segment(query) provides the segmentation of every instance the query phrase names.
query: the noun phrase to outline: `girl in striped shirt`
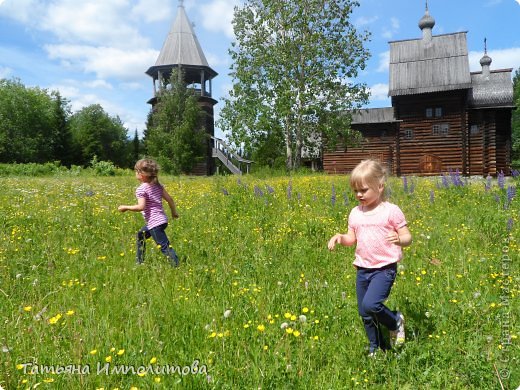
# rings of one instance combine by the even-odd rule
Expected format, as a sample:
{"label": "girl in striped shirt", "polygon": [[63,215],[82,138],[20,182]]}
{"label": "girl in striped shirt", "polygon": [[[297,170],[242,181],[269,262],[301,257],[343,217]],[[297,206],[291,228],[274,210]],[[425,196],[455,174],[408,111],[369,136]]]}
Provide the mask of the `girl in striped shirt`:
{"label": "girl in striped shirt", "polygon": [[162,253],[168,257],[172,266],[177,267],[179,262],[178,257],[175,251],[171,246],[165,230],[168,225],[168,219],[165,213],[162,202],[163,198],[168,203],[173,218],[179,218],[174,201],[163,186],[159,183],[158,178],[159,166],[154,160],[148,159],[140,159],[134,166],[136,178],[141,184],[136,190],[137,205],[120,205],[117,209],[121,212],[132,211],[137,212],[141,212],[144,217],[146,224],[137,232],[137,240],[136,263],[141,265],[144,261],[145,243],[147,238],[152,237],[157,245],[160,246]]}

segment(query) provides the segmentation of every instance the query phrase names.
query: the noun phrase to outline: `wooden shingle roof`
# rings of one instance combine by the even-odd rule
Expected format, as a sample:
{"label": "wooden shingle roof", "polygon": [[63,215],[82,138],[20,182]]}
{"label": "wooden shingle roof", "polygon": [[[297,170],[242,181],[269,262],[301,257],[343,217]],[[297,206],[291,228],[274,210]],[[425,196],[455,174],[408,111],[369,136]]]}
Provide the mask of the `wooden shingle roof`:
{"label": "wooden shingle roof", "polygon": [[193,29],[192,25],[187,16],[183,5],[181,4],[178,8],[177,14],[163,45],[159,55],[154,66],[150,67],[146,73],[152,75],[159,69],[171,68],[173,65],[191,68],[202,68],[208,70],[212,77],[218,74],[210,68],[201,46]]}
{"label": "wooden shingle roof", "polygon": [[420,39],[393,41],[389,42],[390,46],[390,58],[389,71],[390,77],[389,96],[411,95],[416,94],[471,88],[471,84],[466,37],[466,32],[455,33],[432,36],[431,41]]}
{"label": "wooden shingle roof", "polygon": [[394,111],[393,107],[386,107],[382,108],[371,108],[361,109],[353,112],[352,117],[352,124],[364,124],[387,123],[398,122],[394,116]]}
{"label": "wooden shingle roof", "polygon": [[513,84],[511,80],[511,75],[512,69],[503,69],[499,70],[493,70],[486,74],[483,72],[471,72],[472,87],[468,95],[468,105],[473,108],[496,107],[513,107]]}

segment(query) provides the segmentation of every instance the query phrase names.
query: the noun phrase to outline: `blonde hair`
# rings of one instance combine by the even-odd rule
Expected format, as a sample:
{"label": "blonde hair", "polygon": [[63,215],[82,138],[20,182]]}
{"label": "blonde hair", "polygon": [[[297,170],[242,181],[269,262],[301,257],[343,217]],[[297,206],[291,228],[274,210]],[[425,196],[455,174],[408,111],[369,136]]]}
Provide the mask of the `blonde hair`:
{"label": "blonde hair", "polygon": [[141,159],[137,161],[134,167],[135,171],[136,171],[142,175],[149,178],[149,182],[155,184],[159,184],[158,177],[159,170],[160,168],[156,161],[150,159],[144,158],[146,159]]}
{"label": "blonde hair", "polygon": [[[381,186],[385,186],[387,175],[386,169],[377,161],[368,159],[370,160],[362,160],[352,171],[350,175],[350,186],[353,190],[361,188],[364,186],[368,186],[371,190],[377,191]],[[386,194],[384,190],[381,197],[382,201],[386,200]]]}

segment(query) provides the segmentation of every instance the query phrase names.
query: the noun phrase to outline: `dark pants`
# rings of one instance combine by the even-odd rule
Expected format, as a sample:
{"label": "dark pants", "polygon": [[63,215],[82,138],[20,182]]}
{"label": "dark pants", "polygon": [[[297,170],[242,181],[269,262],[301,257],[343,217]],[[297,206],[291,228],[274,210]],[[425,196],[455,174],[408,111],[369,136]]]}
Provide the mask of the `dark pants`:
{"label": "dark pants", "polygon": [[397,267],[396,263],[381,268],[371,269],[358,267],[356,282],[356,290],[359,313],[363,320],[366,333],[370,343],[370,352],[380,349],[387,349],[382,336],[380,325],[384,326],[390,330],[396,330],[398,325],[398,318],[396,313],[388,309],[383,303],[388,297],[396,277]]}
{"label": "dark pants", "polygon": [[161,252],[168,257],[172,266],[178,266],[179,261],[177,255],[175,251],[171,246],[167,236],[165,230],[168,224],[166,223],[150,229],[145,226],[138,231],[137,236],[137,241],[136,262],[141,265],[144,261],[144,256],[146,245],[146,238],[152,237],[157,245],[161,247]]}

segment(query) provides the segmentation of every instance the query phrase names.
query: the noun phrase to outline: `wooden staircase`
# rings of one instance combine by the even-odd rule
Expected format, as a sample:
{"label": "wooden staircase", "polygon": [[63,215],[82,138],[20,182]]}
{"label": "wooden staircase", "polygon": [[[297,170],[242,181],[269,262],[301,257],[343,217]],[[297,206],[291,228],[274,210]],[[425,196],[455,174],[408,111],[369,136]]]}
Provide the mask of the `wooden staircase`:
{"label": "wooden staircase", "polygon": [[234,174],[238,175],[242,175],[244,166],[247,174],[250,170],[250,166],[253,161],[247,160],[232,151],[230,147],[221,139],[212,136],[212,157],[217,158]]}

